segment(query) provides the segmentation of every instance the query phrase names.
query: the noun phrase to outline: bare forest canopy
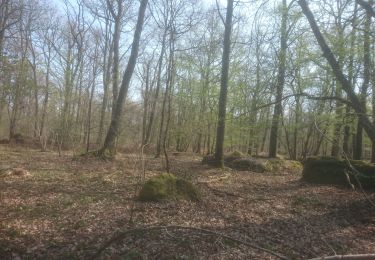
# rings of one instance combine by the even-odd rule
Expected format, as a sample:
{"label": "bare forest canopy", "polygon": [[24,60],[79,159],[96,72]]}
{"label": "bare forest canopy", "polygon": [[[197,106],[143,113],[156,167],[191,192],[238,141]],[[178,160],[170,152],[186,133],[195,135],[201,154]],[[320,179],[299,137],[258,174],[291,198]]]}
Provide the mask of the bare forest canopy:
{"label": "bare forest canopy", "polygon": [[375,64],[374,12],[372,0],[364,1],[334,0],[321,1],[259,0],[246,1],[170,0],[54,0],[0,0],[0,136],[3,142],[30,142],[44,149],[73,149],[75,153],[92,152],[105,156],[113,155],[117,150],[144,147],[158,156],[169,151],[213,154],[219,165],[223,158],[223,153],[236,150],[252,155],[281,156],[293,159],[305,159],[316,154],[375,161]]}

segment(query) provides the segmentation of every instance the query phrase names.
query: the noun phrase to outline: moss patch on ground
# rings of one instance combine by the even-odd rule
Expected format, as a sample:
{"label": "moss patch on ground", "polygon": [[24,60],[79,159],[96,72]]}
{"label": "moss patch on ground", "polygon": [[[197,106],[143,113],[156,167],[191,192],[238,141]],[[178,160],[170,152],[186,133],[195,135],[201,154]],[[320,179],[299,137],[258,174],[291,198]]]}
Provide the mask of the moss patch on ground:
{"label": "moss patch on ground", "polygon": [[174,200],[178,200],[180,199],[196,201],[199,200],[199,193],[197,188],[190,182],[186,180],[177,177],[172,174],[164,173],[149,179],[143,186],[139,194],[139,199],[144,202],[151,201]]}
{"label": "moss patch on ground", "polygon": [[345,160],[341,160],[336,158],[330,157],[311,157],[306,160],[303,167],[302,180],[312,183],[325,184],[331,184],[345,186],[349,186],[346,174],[348,174],[350,181],[353,185],[358,186],[358,184],[355,175],[361,184],[365,188],[375,188],[375,165],[362,161],[350,160],[349,162]]}

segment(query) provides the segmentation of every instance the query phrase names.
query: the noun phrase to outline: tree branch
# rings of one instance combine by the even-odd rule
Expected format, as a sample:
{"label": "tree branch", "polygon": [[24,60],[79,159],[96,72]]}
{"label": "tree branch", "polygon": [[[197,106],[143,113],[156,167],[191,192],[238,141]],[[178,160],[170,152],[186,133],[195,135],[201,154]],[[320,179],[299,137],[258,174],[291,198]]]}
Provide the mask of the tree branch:
{"label": "tree branch", "polygon": [[370,4],[370,3],[367,2],[363,0],[356,0],[356,2],[372,16],[375,17],[375,11]]}
{"label": "tree branch", "polygon": [[172,225],[167,226],[151,226],[131,229],[126,231],[121,232],[113,237],[102,245],[91,259],[97,259],[103,251],[113,243],[120,240],[124,239],[128,235],[135,233],[149,231],[164,229],[174,229],[191,230],[196,231],[210,235],[217,236],[230,240],[237,243],[245,245],[250,247],[267,253],[276,257],[280,259],[286,260],[290,259],[286,257],[268,249],[260,247],[260,246],[237,239],[227,235],[206,229],[194,227],[184,226]]}

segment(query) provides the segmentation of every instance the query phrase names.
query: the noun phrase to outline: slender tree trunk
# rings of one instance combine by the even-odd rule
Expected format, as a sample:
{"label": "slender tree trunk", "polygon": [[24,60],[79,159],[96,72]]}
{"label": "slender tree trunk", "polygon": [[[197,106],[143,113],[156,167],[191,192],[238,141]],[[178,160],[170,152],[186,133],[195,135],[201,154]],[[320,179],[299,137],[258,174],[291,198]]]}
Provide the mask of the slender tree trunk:
{"label": "slender tree trunk", "polygon": [[146,74],[145,84],[145,88],[143,96],[143,109],[142,128],[142,145],[145,145],[146,134],[147,122],[147,118],[149,113],[148,110],[149,106],[150,84],[150,73],[151,61],[147,63],[145,72]]}
{"label": "slender tree trunk", "polygon": [[[367,109],[366,108],[366,102],[370,79],[370,39],[371,20],[372,16],[369,12],[366,12],[366,18],[364,26],[364,30],[363,53],[363,62],[364,60],[363,69],[363,82],[360,93],[360,100],[363,113],[366,113]],[[358,160],[362,159],[363,149],[363,122],[361,118],[358,118],[356,137],[356,145],[354,149],[354,153],[353,155],[354,159]]]}
{"label": "slender tree trunk", "polygon": [[224,46],[222,59],[221,78],[221,84],[219,102],[218,120],[217,127],[216,139],[215,158],[216,164],[220,167],[224,167],[224,158],[223,160],[224,152],[225,123],[226,113],[227,94],[228,86],[229,72],[230,60],[231,38],[232,26],[233,8],[233,4],[234,0],[227,0],[227,7],[225,24],[224,41]]}
{"label": "slender tree trunk", "polygon": [[135,29],[133,41],[131,49],[130,57],[125,71],[123,77],[115,109],[107,135],[103,146],[99,152],[100,155],[105,156],[111,156],[115,155],[115,141],[118,136],[120,130],[121,124],[121,118],[123,107],[128,90],[130,82],[136,63],[138,55],[139,49],[139,44],[142,30],[144,22],[145,13],[147,6],[148,0],[142,0],[139,9],[137,24]]}
{"label": "slender tree trunk", "polygon": [[169,174],[170,169],[170,165],[168,157],[167,149],[166,145],[168,137],[172,109],[171,105],[172,101],[173,90],[175,74],[174,52],[174,33],[173,29],[171,33],[170,48],[170,63],[168,73],[167,87],[168,93],[167,92],[168,100],[168,111],[164,136],[163,141],[163,150],[165,158],[166,164],[166,170]]}
{"label": "slender tree trunk", "polygon": [[86,152],[88,153],[90,149],[91,126],[92,114],[92,105],[94,97],[95,90],[96,84],[96,75],[98,72],[98,60],[99,56],[98,49],[98,43],[96,43],[95,56],[93,57],[96,57],[92,60],[93,64],[94,62],[92,70],[93,76],[92,74],[93,79],[91,89],[89,102],[87,122],[87,133]]}
{"label": "slender tree trunk", "polygon": [[[168,97],[168,91],[169,93],[168,86],[168,82],[166,85],[166,89],[165,89],[163,101],[162,106],[160,123],[158,140],[157,142],[157,146],[155,158],[158,158],[160,155],[161,151],[161,147],[163,144],[163,133],[165,113],[165,109]],[[168,72],[170,69],[170,64],[168,67]],[[169,72],[168,73],[169,75]]]}
{"label": "slender tree trunk", "polygon": [[287,41],[287,20],[288,12],[286,0],[282,0],[282,11],[281,30],[280,51],[279,56],[278,75],[276,89],[276,100],[278,101],[275,105],[274,110],[271,127],[270,133],[269,156],[271,158],[275,158],[277,155],[278,140],[279,124],[280,118],[282,115],[282,104],[281,102],[285,80],[286,61]]}
{"label": "slender tree trunk", "polygon": [[109,90],[111,79],[110,81],[111,76],[111,72],[113,57],[113,44],[111,40],[107,38],[109,38],[109,31],[108,33],[109,27],[108,22],[106,22],[106,40],[103,61],[104,64],[103,69],[103,100],[102,100],[100,116],[99,129],[97,142],[100,146],[102,144],[104,131],[105,119],[108,104],[109,94]]}
{"label": "slender tree trunk", "polygon": [[47,68],[45,78],[45,84],[44,97],[43,104],[41,121],[40,126],[40,131],[39,136],[42,137],[45,135],[45,124],[47,113],[49,98],[49,91],[50,79],[49,81],[50,73],[50,66],[51,60],[50,53],[51,51],[49,47],[47,57]]}
{"label": "slender tree trunk", "polygon": [[[358,5],[356,1],[354,8],[354,13],[352,23],[352,27],[353,29],[351,33],[350,40],[350,48],[349,61],[348,76],[348,80],[353,86],[355,85],[354,74],[354,56],[356,40],[357,24],[357,15]],[[350,156],[349,145],[351,130],[351,120],[352,118],[351,113],[351,109],[349,105],[346,105],[345,118],[344,127],[343,148],[343,152],[346,156]]]}
{"label": "slender tree trunk", "polygon": [[163,34],[162,42],[161,51],[158,62],[157,81],[154,99],[151,107],[150,116],[147,129],[146,134],[143,145],[147,144],[150,140],[151,134],[152,129],[156,110],[156,105],[158,98],[161,86],[161,78],[163,61],[166,47],[166,39],[168,31],[168,28],[165,28],[165,30]]}
{"label": "slender tree trunk", "polygon": [[319,28],[313,15],[305,0],[297,0],[302,9],[305,15],[309,22],[315,36],[322,50],[324,55],[332,68],[333,72],[337,79],[341,84],[348,97],[348,98],[353,109],[354,109],[361,121],[362,126],[367,133],[372,142],[375,142],[375,124],[369,120],[371,119],[367,115],[360,100],[355,93],[353,88],[351,84],[345,76],[342,71],[336,59],[321,33]]}
{"label": "slender tree trunk", "polygon": [[119,4],[118,8],[118,12],[116,16],[115,17],[115,21],[113,39],[113,61],[112,82],[112,92],[113,96],[112,111],[112,117],[114,116],[117,100],[119,93],[118,87],[119,75],[120,55],[119,53],[120,49],[119,45],[120,41],[121,30],[122,8],[122,4]]}

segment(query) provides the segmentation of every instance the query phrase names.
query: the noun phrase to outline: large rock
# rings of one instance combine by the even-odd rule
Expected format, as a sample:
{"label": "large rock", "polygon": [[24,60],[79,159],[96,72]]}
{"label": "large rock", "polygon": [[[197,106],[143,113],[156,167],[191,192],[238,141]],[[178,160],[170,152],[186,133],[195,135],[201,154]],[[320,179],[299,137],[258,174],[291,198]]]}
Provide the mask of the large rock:
{"label": "large rock", "polygon": [[[349,162],[345,160],[341,160],[331,157],[311,157],[306,160],[303,167],[302,178],[306,182],[322,184],[331,184],[345,186],[349,186],[346,173],[349,175],[350,181],[353,185],[358,186],[355,176],[356,175],[361,184],[365,188],[375,188],[375,165],[362,161],[350,160]],[[352,167],[355,169],[354,171]]]}
{"label": "large rock", "polygon": [[250,171],[262,173],[267,171],[267,169],[263,162],[258,161],[252,158],[238,158],[240,159],[236,159],[229,163],[228,166],[233,169],[241,171]]}
{"label": "large rock", "polygon": [[[244,155],[239,152],[235,151],[231,153],[224,155],[224,162],[225,166],[229,167],[236,170],[243,171],[249,171],[263,173],[263,172],[278,173],[294,173],[302,171],[302,165],[299,161],[295,161],[280,159],[271,159],[257,158],[251,157]],[[210,165],[215,165],[214,156],[212,155],[208,155],[203,158],[202,163]]]}
{"label": "large rock", "polygon": [[186,180],[177,177],[172,174],[164,173],[149,179],[143,186],[139,194],[139,199],[142,201],[151,201],[174,200],[178,200],[180,199],[197,201],[200,198],[198,190],[192,183]]}

